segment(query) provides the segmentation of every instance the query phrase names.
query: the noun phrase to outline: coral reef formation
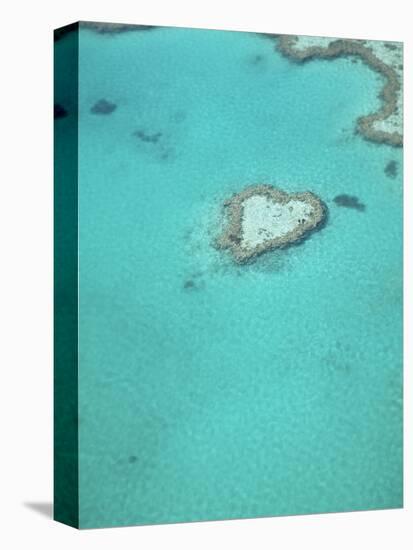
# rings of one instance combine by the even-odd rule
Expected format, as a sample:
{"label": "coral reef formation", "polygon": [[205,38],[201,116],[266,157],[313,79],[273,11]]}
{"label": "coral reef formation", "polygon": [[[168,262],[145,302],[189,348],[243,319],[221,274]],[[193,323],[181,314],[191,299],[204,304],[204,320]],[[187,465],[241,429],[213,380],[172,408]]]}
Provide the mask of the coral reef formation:
{"label": "coral reef formation", "polygon": [[269,250],[280,248],[301,240],[317,227],[320,228],[326,216],[326,206],[316,195],[310,192],[295,193],[289,194],[270,185],[261,184],[248,187],[225,201],[224,206],[227,212],[228,222],[222,233],[215,241],[216,247],[220,249],[229,249],[235,261],[241,263],[248,261]]}
{"label": "coral reef formation", "polygon": [[332,59],[342,56],[356,56],[384,78],[384,85],[380,93],[382,103],[378,111],[360,116],[357,121],[357,130],[366,138],[372,141],[387,143],[394,146],[402,146],[403,142],[402,88],[403,70],[402,57],[402,43],[345,39],[337,39],[288,35],[269,35],[269,37],[276,40],[278,48],[283,54],[298,62],[305,62],[315,58]]}
{"label": "coral reef formation", "polygon": [[123,32],[136,31],[143,31],[150,30],[157,27],[150,25],[127,24],[117,23],[94,22],[86,21],[80,21],[80,22],[69,25],[54,30],[54,41],[59,41],[67,34],[80,28],[83,28],[91,30],[100,34],[118,34]]}
{"label": "coral reef formation", "polygon": [[116,23],[92,22],[86,21],[80,23],[81,27],[89,29],[94,31],[100,34],[112,34],[131,31],[139,31],[150,30],[156,27],[149,25],[142,25],[134,24]]}

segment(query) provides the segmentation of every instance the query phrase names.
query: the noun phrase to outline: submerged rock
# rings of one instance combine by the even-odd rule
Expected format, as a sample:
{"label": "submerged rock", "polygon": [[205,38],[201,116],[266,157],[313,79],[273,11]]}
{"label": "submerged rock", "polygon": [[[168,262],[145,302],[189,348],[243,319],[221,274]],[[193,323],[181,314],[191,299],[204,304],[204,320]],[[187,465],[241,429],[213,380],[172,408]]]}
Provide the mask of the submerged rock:
{"label": "submerged rock", "polygon": [[308,192],[290,194],[269,185],[256,185],[245,189],[224,202],[228,215],[228,224],[215,243],[217,248],[230,250],[235,261],[243,263],[269,250],[284,247],[302,239],[317,227],[321,227],[321,223],[325,220],[327,210],[325,205],[315,194]]}
{"label": "submerged rock", "polygon": [[397,162],[394,160],[390,160],[386,165],[385,169],[384,170],[385,174],[389,177],[394,178],[397,176]]}
{"label": "submerged rock", "polygon": [[184,289],[194,289],[196,286],[194,281],[190,279],[188,280],[186,280],[183,286],[184,286]]}
{"label": "submerged rock", "polygon": [[147,133],[143,130],[137,130],[132,134],[136,137],[142,141],[148,143],[157,143],[162,136],[162,132],[157,132],[153,134],[149,134]]}
{"label": "submerged rock", "polygon": [[117,107],[117,105],[108,101],[104,99],[101,99],[95,103],[90,109],[91,113],[96,114],[106,114],[104,115],[111,114]]}
{"label": "submerged rock", "polygon": [[359,211],[364,211],[366,207],[363,203],[360,203],[358,197],[345,194],[341,194],[341,195],[336,196],[333,200],[338,206],[355,209]]}

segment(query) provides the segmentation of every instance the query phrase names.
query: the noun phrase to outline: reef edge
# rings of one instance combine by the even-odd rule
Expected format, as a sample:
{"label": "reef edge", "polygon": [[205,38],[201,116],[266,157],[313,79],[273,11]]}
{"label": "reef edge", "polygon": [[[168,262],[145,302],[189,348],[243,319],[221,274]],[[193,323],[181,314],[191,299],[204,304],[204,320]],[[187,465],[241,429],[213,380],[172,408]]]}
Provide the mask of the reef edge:
{"label": "reef edge", "polygon": [[403,134],[397,131],[389,132],[374,128],[375,123],[386,119],[397,111],[397,94],[402,93],[402,85],[395,69],[376,56],[371,48],[367,46],[365,40],[347,39],[333,39],[326,47],[314,45],[299,49],[294,47],[299,36],[293,35],[266,35],[276,41],[279,51],[286,56],[298,62],[304,62],[316,58],[331,59],[343,56],[358,56],[371,68],[382,75],[385,79],[385,83],[380,93],[382,104],[379,109],[375,112],[360,116],[357,120],[356,130],[369,140],[379,143],[386,143],[393,146],[399,147],[403,145]]}
{"label": "reef edge", "polygon": [[[265,252],[278,248],[282,248],[301,241],[309,236],[314,230],[322,228],[327,217],[327,207],[322,200],[313,193],[309,191],[293,193],[288,193],[268,184],[256,184],[248,187],[224,201],[223,205],[227,215],[227,222],[223,231],[214,241],[214,246],[218,249],[230,251],[234,260],[240,264],[248,262]],[[267,239],[255,246],[250,247],[243,245],[242,241],[244,217],[244,201],[254,196],[264,196],[274,203],[285,205],[292,201],[301,201],[312,207],[312,212],[307,219],[296,225],[293,230],[272,239]]]}

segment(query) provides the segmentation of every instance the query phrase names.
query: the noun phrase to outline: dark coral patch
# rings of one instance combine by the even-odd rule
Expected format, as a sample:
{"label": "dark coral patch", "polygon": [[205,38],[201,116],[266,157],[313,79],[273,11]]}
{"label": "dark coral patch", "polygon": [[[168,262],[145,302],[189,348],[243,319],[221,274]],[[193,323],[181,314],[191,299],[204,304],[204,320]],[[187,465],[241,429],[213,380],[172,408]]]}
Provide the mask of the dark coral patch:
{"label": "dark coral patch", "polygon": [[184,281],[183,285],[183,289],[189,292],[202,290],[201,289],[205,287],[204,282],[202,279],[202,272],[194,272]]}
{"label": "dark coral patch", "polygon": [[162,136],[162,132],[157,132],[153,134],[149,134],[147,133],[143,130],[139,129],[134,132],[133,135],[142,141],[146,143],[157,143]]}
{"label": "dark coral patch", "polygon": [[195,283],[192,279],[189,279],[185,281],[183,287],[184,285],[184,289],[188,290],[190,289],[194,289],[196,288],[196,284]]}
{"label": "dark coral patch", "polygon": [[117,107],[117,105],[108,101],[104,99],[101,99],[98,101],[91,107],[90,112],[93,114],[98,114],[107,115],[112,113]]}
{"label": "dark coral patch", "polygon": [[56,103],[55,105],[54,103],[54,119],[59,119],[64,118],[68,116],[68,111],[60,104]]}
{"label": "dark coral patch", "polygon": [[261,64],[264,60],[264,56],[260,54],[254,55],[251,61],[252,64],[255,65]]}
{"label": "dark coral patch", "polygon": [[395,178],[397,175],[398,170],[397,163],[395,160],[390,160],[386,165],[384,171],[386,176],[391,178]]}
{"label": "dark coral patch", "polygon": [[232,242],[238,245],[240,245],[242,241],[242,240],[239,236],[231,234],[230,236],[229,234],[229,238],[231,241]]}
{"label": "dark coral patch", "polygon": [[345,194],[337,195],[333,200],[337,206],[343,207],[350,208],[360,211],[365,211],[366,207],[365,204],[359,202],[358,197],[353,196]]}

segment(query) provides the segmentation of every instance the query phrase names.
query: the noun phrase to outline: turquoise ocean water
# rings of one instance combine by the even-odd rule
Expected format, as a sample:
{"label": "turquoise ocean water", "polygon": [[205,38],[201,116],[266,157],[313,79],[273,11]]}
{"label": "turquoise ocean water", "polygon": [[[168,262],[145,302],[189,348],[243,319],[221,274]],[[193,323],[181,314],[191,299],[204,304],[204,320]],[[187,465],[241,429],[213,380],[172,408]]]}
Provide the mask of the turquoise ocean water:
{"label": "turquoise ocean water", "polygon": [[[378,107],[382,78],[362,63],[344,59],[294,64],[275,50],[273,41],[257,34],[165,28],[103,36],[86,29],[80,30],[79,91],[79,382],[80,526],[93,527],[401,507],[402,499],[402,150],[369,142],[354,134],[355,118]],[[327,225],[300,245],[263,255],[254,263],[240,266],[210,245],[220,228],[220,204],[232,194],[254,183],[270,183],[290,192],[311,190],[330,208]],[[367,207],[362,211],[337,206],[332,198],[343,193],[356,196]],[[95,115],[89,110],[102,97],[118,106],[110,115]],[[390,179],[383,170],[390,160],[397,161],[398,175]]]}

